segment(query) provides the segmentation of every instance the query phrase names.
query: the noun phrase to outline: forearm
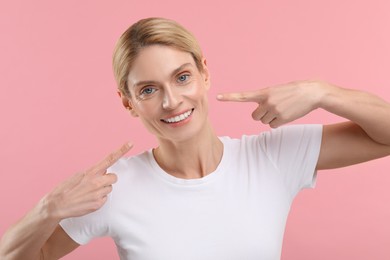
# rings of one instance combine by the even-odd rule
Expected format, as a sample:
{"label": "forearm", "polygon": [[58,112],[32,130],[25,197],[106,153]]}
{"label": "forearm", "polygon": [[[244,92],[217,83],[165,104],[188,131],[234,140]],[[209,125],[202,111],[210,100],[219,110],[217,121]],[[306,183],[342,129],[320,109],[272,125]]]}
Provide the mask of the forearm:
{"label": "forearm", "polygon": [[318,106],[332,113],[345,118],[357,124],[366,132],[369,137],[378,143],[386,145],[390,145],[390,104],[382,99],[371,94],[365,92],[337,87],[326,83],[320,83],[323,94]]}
{"label": "forearm", "polygon": [[10,260],[11,259],[41,259],[41,249],[54,231],[59,222],[60,221],[51,217],[49,213],[48,206],[44,198],[16,224],[9,228],[2,238],[0,244],[0,259]]}
{"label": "forearm", "polygon": [[112,191],[112,185],[116,182],[117,178],[115,174],[111,173],[107,173],[107,168],[111,166],[127,152],[129,151],[132,145],[128,143],[112,153],[105,159],[85,172],[77,173],[58,185],[53,191],[49,193],[23,218],[6,232],[0,242],[0,259],[41,259],[41,251],[50,256],[47,258],[59,258],[77,248],[78,244],[71,239],[61,228],[57,229],[60,220],[72,217],[76,217],[85,215],[99,209],[107,201],[107,195]]}

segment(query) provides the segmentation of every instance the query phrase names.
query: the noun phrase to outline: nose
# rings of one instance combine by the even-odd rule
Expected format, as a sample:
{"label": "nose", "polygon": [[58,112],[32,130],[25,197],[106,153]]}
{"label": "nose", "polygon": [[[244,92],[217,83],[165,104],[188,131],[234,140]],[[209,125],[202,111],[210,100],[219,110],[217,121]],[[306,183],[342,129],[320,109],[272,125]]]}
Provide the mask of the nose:
{"label": "nose", "polygon": [[168,110],[172,110],[178,107],[182,100],[180,93],[179,93],[170,87],[166,87],[164,90],[164,95],[162,105],[163,108]]}

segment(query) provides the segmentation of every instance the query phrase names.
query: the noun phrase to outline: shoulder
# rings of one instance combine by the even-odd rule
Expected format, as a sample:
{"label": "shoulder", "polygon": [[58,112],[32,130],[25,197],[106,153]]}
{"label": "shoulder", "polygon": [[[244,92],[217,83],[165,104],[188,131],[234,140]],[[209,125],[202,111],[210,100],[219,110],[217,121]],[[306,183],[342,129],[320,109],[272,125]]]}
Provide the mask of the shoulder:
{"label": "shoulder", "polygon": [[116,174],[118,178],[118,183],[124,179],[133,178],[139,178],[142,174],[151,170],[151,151],[146,151],[135,156],[125,157],[121,158],[109,168],[108,167],[107,172]]}
{"label": "shoulder", "polygon": [[254,153],[265,152],[269,150],[277,150],[285,146],[292,146],[293,147],[303,142],[310,142],[310,140],[321,140],[322,134],[322,125],[316,124],[298,124],[294,125],[287,125],[255,134],[251,135],[243,135],[239,138],[219,137],[226,147],[237,151]]}
{"label": "shoulder", "polygon": [[150,163],[150,156],[149,151],[144,151],[146,152],[140,153],[140,154],[128,157],[123,157],[121,158],[115,163],[110,167],[109,166],[108,171],[115,171],[119,173],[120,172],[126,171],[129,167],[134,166],[141,166]]}
{"label": "shoulder", "polygon": [[262,132],[259,136],[259,140],[263,146],[271,145],[278,145],[284,143],[293,143],[300,142],[303,140],[317,139],[321,139],[322,133],[322,125],[318,124],[297,124],[295,125],[288,125],[276,128],[269,131]]}
{"label": "shoulder", "polygon": [[272,129],[268,131],[262,132],[261,135],[265,137],[269,136],[273,136],[294,135],[300,135],[309,133],[320,132],[322,131],[322,125],[318,124],[294,124],[290,125],[287,125]]}
{"label": "shoulder", "polygon": [[311,133],[315,133],[322,132],[323,125],[318,124],[294,124],[290,125],[287,125],[272,129],[261,132],[257,134],[247,135],[243,135],[238,138],[234,138],[227,136],[223,136],[219,138],[225,143],[236,143],[236,144],[240,143],[251,142],[262,139],[266,139],[272,137],[283,137],[281,136],[287,137],[293,135],[299,135]]}

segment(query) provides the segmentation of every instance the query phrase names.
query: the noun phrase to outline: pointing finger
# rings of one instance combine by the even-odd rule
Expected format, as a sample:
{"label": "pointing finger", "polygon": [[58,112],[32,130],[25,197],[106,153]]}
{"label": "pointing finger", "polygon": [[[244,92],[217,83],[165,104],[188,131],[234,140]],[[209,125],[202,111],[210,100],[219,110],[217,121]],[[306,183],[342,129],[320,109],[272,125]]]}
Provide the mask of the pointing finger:
{"label": "pointing finger", "polygon": [[122,145],[119,149],[115,151],[110,154],[104,159],[87,171],[87,173],[91,173],[94,174],[100,172],[104,172],[124,155],[133,147],[133,144],[129,143],[125,143],[127,144]]}
{"label": "pointing finger", "polygon": [[226,93],[219,94],[218,93],[217,98],[219,101],[224,101],[243,102],[259,102],[261,99],[262,95],[261,90],[257,90],[253,91],[246,91],[242,92]]}

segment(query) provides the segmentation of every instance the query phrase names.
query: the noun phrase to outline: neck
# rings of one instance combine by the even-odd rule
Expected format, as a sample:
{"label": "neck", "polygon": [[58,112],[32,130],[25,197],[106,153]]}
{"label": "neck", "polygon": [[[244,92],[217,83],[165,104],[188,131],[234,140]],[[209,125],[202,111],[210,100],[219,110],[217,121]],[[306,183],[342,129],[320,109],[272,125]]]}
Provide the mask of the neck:
{"label": "neck", "polygon": [[203,132],[192,138],[184,141],[177,142],[170,140],[159,140],[160,145],[153,151],[155,159],[162,169],[168,173],[176,177],[186,179],[191,179],[200,178],[205,176],[216,170],[223,154],[223,144],[216,135],[211,127],[206,127]]}

